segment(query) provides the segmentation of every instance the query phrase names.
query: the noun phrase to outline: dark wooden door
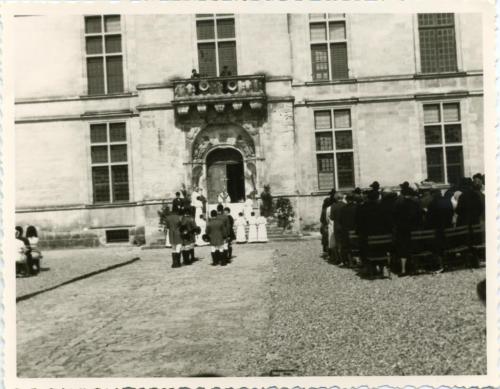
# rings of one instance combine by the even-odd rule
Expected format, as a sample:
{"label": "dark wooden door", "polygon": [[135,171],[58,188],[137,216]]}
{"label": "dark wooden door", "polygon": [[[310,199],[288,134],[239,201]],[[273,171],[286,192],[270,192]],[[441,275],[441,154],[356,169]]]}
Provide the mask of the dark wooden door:
{"label": "dark wooden door", "polygon": [[227,189],[226,164],[222,163],[215,163],[208,167],[207,177],[208,201],[210,203],[217,203],[217,199],[220,192]]}

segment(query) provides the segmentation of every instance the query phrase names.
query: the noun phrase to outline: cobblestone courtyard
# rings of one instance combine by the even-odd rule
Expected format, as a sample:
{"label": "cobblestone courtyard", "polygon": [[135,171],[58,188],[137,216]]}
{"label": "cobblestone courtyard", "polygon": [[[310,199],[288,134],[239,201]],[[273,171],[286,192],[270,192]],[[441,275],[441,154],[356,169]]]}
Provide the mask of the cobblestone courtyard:
{"label": "cobblestone courtyard", "polygon": [[251,376],[268,375],[272,370],[287,369],[298,375],[341,375],[486,374],[486,356],[485,309],[476,297],[475,286],[485,275],[484,269],[456,271],[444,274],[370,281],[360,279],[353,271],[328,264],[320,258],[320,245],[318,240],[236,246],[233,263],[224,268],[210,266],[209,248],[197,249],[197,255],[202,259],[189,267],[174,270],[170,268],[170,252],[166,250],[142,250],[131,248],[47,251],[44,260],[45,271],[38,277],[17,280],[17,295],[22,296],[60,283],[83,274],[140,257],[139,261],[109,270],[18,302],[17,325],[18,375],[22,377],[183,376],[212,373],[227,376]]}

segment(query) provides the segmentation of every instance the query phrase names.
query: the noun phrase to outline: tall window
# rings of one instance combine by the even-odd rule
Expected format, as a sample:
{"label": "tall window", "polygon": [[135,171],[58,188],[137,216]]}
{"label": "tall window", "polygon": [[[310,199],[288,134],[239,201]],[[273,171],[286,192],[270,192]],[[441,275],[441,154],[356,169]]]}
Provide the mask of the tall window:
{"label": "tall window", "polygon": [[432,14],[419,14],[418,17],[420,48],[421,66],[422,73],[456,72],[457,68],[456,42],[455,33],[454,14],[450,13],[436,13]]}
{"label": "tall window", "polygon": [[104,16],[91,16],[85,17],[85,35],[88,87],[88,95],[118,93],[124,91],[121,27],[120,15],[106,15]]}
{"label": "tall window", "polygon": [[235,32],[235,20],[233,14],[197,14],[196,17],[199,69],[200,76],[219,76],[224,70],[231,75],[237,75],[237,69],[236,45]]}
{"label": "tall window", "polygon": [[321,190],[335,188],[350,188],[354,187],[354,173],[353,150],[351,115],[350,109],[329,109],[327,110],[319,110],[314,112],[316,147],[317,164],[318,168],[318,188]]}
{"label": "tall window", "polygon": [[424,124],[427,166],[427,172],[428,178],[434,182],[456,184],[464,175],[460,105],[457,101],[450,103],[437,103],[424,105]]}
{"label": "tall window", "polygon": [[124,201],[129,201],[128,164],[127,151],[126,124],[121,122],[119,123],[107,123],[91,124],[90,128],[93,195],[94,203],[104,203]]}
{"label": "tall window", "polygon": [[347,43],[345,14],[309,14],[310,21],[309,23],[310,33],[313,80],[333,80],[348,79]]}

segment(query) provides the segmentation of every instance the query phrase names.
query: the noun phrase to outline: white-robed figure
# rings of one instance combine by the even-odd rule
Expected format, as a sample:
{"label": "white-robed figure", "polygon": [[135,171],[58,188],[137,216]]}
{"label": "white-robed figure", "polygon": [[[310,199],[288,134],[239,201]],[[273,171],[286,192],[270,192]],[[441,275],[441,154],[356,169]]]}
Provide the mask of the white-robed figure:
{"label": "white-robed figure", "polygon": [[241,211],[236,219],[234,224],[236,228],[236,243],[245,243],[247,242],[246,235],[246,228],[247,222]]}
{"label": "white-robed figure", "polygon": [[200,214],[196,219],[195,221],[196,225],[200,228],[200,232],[196,237],[196,245],[199,246],[205,246],[210,244],[202,239],[203,236],[206,232],[206,222],[205,218],[203,214]]}
{"label": "white-robed figure", "polygon": [[257,240],[260,242],[266,242],[268,241],[267,234],[267,230],[266,223],[267,225],[267,220],[264,216],[260,215],[262,216],[257,217]]}
{"label": "white-robed figure", "polygon": [[328,250],[330,259],[333,259],[334,252],[335,246],[334,225],[334,221],[330,218],[331,210],[331,206],[326,207],[326,212],[328,223]]}
{"label": "white-robed figure", "polygon": [[253,211],[253,200],[249,197],[247,197],[247,198],[244,205],[244,217],[246,218],[247,222],[251,216],[251,214]]}
{"label": "white-robed figure", "polygon": [[219,204],[223,204],[224,206],[228,205],[231,201],[230,197],[227,191],[225,189],[221,191],[218,196],[218,202]]}
{"label": "white-robed figure", "polygon": [[195,207],[195,221],[197,224],[200,219],[200,217],[203,213],[203,204],[200,196],[197,196],[193,201],[192,199],[191,205]]}
{"label": "white-robed figure", "polygon": [[258,241],[257,232],[257,219],[254,212],[251,212],[250,216],[247,220],[249,227],[248,241],[249,243]]}

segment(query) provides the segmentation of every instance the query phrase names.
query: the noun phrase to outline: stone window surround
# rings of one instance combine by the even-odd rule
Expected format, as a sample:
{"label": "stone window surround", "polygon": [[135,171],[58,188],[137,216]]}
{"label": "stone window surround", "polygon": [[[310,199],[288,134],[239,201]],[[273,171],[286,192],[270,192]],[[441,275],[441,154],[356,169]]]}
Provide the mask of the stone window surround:
{"label": "stone window surround", "polygon": [[[354,130],[355,124],[356,107],[352,105],[330,105],[326,106],[316,106],[310,110],[311,114],[310,120],[311,120],[313,130],[312,133],[312,140],[314,151],[314,159],[313,163],[315,168],[316,176],[315,187],[317,192],[320,193],[328,191],[332,188],[324,189],[319,188],[319,168],[317,158],[318,155],[325,154],[332,154],[335,160],[334,183],[336,189],[339,190],[354,189],[356,183],[359,179],[358,174],[358,163],[355,151],[357,148],[357,138]],[[319,132],[327,132],[328,130],[316,129],[315,122],[315,112],[320,111],[327,111],[327,110],[331,112],[331,131],[333,139],[335,139],[334,111],[341,110],[349,110],[350,114],[350,128],[342,128],[338,131],[348,130],[351,131],[352,149],[342,149],[341,151],[337,151],[335,147],[332,151],[318,151],[316,147],[316,134]],[[337,153],[352,153],[353,157],[353,187],[339,187],[338,182],[338,171],[336,157]]]}
{"label": "stone window surround", "polygon": [[[133,203],[134,196],[133,185],[134,180],[132,167],[131,132],[131,128],[129,120],[125,118],[118,118],[111,120],[94,120],[85,122],[86,127],[85,136],[87,165],[87,176],[88,190],[86,206],[94,207],[117,206],[125,205]],[[110,143],[109,138],[109,125],[114,123],[121,123],[125,124],[125,132],[126,140],[122,142],[113,142],[113,144],[127,144],[127,161],[125,162],[111,163],[111,160],[104,164],[92,162],[91,153],[92,146],[101,145],[97,143],[91,144],[91,125],[106,124],[108,139],[106,143],[108,147],[108,156]],[[109,176],[110,184],[110,201],[106,202],[94,202],[94,194],[92,170],[93,166],[112,166],[114,165],[126,165],[128,168],[128,200],[113,201],[112,197],[111,172]]]}
{"label": "stone window surround", "polygon": [[[127,48],[127,43],[125,38],[126,28],[126,19],[127,15],[111,13],[109,14],[87,14],[81,18],[80,27],[81,34],[80,35],[82,58],[82,90],[80,98],[92,98],[120,96],[129,93],[128,82],[129,82]],[[120,32],[112,32],[108,35],[113,35],[120,34],[121,38],[121,53],[114,53],[111,55],[121,55],[122,59],[123,90],[120,92],[107,93],[107,72],[104,70],[104,84],[105,92],[102,94],[88,94],[88,81],[87,58],[100,55],[87,55],[86,48],[86,39],[88,36],[97,35],[105,36],[104,28],[100,34],[86,34],[85,18],[91,16],[100,16],[102,21],[104,20],[104,16],[116,16],[120,16]],[[103,52],[100,56],[106,57],[103,44]]]}
{"label": "stone window surround", "polygon": [[[464,132],[464,106],[466,102],[465,100],[453,99],[445,100],[430,100],[420,103],[421,119],[421,129],[422,143],[424,152],[422,156],[423,160],[423,171],[426,177],[428,169],[427,164],[427,157],[426,153],[428,148],[438,148],[442,150],[443,171],[444,181],[436,184],[442,184],[449,185],[448,180],[446,149],[448,147],[456,147],[458,146],[462,148],[462,166],[464,175],[467,175],[466,170],[466,151],[467,145],[466,132]],[[444,124],[459,124],[461,132],[461,142],[446,143],[445,139]],[[425,126],[439,125],[441,128],[441,143],[427,145],[425,138]],[[443,104],[458,104],[459,110],[459,122],[445,122],[443,116]],[[424,105],[439,105],[440,121],[435,123],[425,123],[424,112]]]}

